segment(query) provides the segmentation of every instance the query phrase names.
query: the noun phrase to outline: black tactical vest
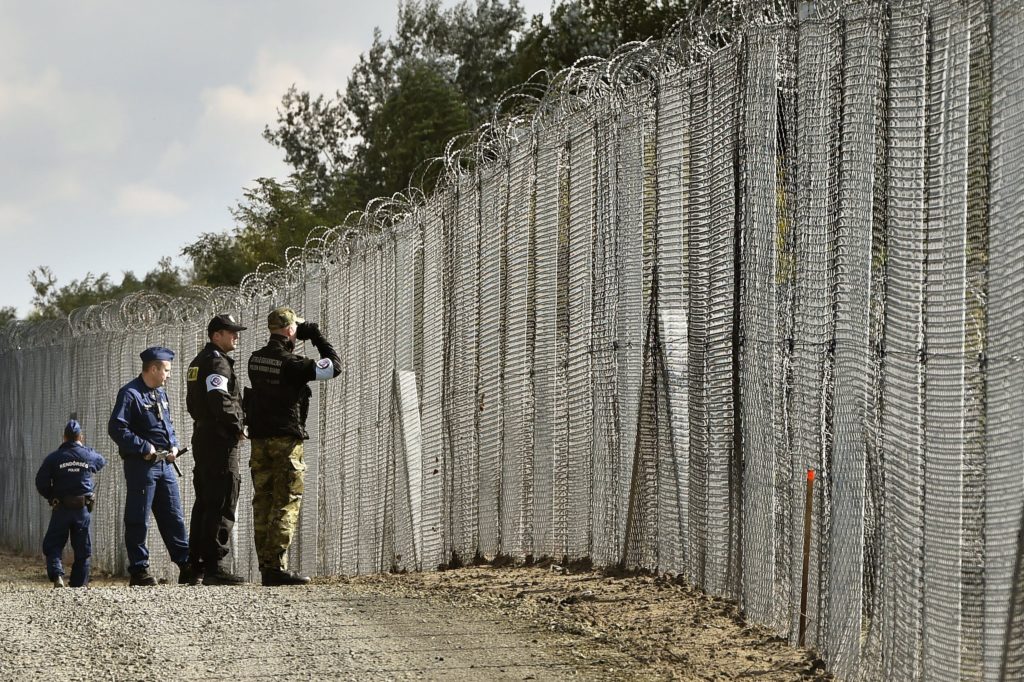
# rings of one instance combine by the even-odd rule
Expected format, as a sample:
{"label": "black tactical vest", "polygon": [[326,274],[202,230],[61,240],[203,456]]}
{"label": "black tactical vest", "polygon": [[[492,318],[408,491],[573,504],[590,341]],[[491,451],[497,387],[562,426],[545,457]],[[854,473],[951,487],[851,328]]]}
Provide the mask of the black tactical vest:
{"label": "black tactical vest", "polygon": [[291,352],[291,344],[283,336],[273,335],[267,345],[251,354],[248,363],[248,374],[252,387],[246,391],[245,408],[250,438],[289,436],[301,439],[309,438],[305,426],[311,393],[308,383],[315,376],[314,361]]}

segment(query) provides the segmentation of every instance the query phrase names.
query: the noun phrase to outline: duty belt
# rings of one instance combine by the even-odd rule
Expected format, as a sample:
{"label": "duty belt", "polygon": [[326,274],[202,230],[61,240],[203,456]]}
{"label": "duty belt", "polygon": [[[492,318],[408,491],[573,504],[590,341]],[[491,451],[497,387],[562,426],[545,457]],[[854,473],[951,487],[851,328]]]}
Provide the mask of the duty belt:
{"label": "duty belt", "polygon": [[80,495],[76,496],[65,496],[57,499],[56,501],[59,505],[69,509],[76,510],[87,506],[91,511],[93,500],[93,496],[89,495]]}

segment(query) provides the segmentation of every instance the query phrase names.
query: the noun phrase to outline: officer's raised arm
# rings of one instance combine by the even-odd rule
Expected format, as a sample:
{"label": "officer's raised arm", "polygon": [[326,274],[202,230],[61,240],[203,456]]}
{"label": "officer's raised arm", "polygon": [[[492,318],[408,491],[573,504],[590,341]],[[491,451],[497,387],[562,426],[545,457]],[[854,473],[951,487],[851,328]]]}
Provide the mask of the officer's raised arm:
{"label": "officer's raised arm", "polygon": [[307,381],[314,380],[321,381],[331,379],[340,375],[342,367],[340,359],[334,348],[323,336],[316,322],[303,322],[297,325],[296,338],[300,340],[309,340],[317,349],[321,358],[319,362],[313,363],[313,375],[307,378]]}

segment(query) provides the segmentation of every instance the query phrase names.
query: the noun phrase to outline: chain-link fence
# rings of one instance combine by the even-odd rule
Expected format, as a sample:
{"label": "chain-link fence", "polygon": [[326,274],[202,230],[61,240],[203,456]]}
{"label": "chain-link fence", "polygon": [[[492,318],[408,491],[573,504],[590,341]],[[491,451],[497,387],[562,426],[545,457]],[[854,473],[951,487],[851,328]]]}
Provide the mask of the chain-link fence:
{"label": "chain-link fence", "polygon": [[[232,311],[251,327],[235,356],[244,359],[265,341],[261,323],[271,306],[288,303],[317,320],[346,363],[342,375],[313,392],[305,501],[291,563],[316,575],[418,569],[485,558],[580,560],[676,573],[708,592],[740,600],[748,618],[816,648],[844,679],[1018,679],[1024,672],[1024,616],[1020,547],[1024,464],[1024,9],[1007,0],[905,0],[801,6],[794,16],[773,8],[748,8],[740,22],[696,22],[660,43],[624,46],[611,60],[588,60],[557,76],[529,113],[495,120],[470,147],[441,158],[447,179],[435,193],[377,201],[343,228],[316,231],[284,268],[255,273],[237,290],[200,291],[173,301],[143,295],[75,312],[67,321],[6,326],[0,345],[0,543],[35,552],[49,514],[31,483],[40,460],[55,446],[68,413],[77,411],[89,443],[116,461],[100,475],[95,525],[95,565],[120,572],[125,565],[121,516],[124,482],[104,428],[118,387],[139,372],[138,351],[158,343],[180,353],[170,397],[179,433],[189,435],[182,368],[204,341],[205,322],[216,311]],[[235,570],[254,575],[249,480],[245,476],[234,540]],[[170,565],[157,538],[151,537],[158,573]]]}

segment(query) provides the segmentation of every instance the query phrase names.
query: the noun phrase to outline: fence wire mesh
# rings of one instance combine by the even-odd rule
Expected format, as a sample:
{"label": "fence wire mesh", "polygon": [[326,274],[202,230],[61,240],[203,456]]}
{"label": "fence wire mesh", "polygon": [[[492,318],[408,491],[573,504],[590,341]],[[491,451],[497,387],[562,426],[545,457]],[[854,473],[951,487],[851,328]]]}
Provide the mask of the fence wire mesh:
{"label": "fence wire mesh", "polygon": [[[553,77],[545,94],[523,90],[533,105],[484,126],[468,145],[439,158],[443,182],[429,198],[416,191],[372,203],[344,226],[318,230],[278,268],[263,267],[235,289],[196,289],[175,300],[144,294],[76,311],[63,321],[8,324],[0,337],[0,544],[29,553],[38,548],[49,510],[32,486],[35,470],[72,411],[85,426],[87,441],[113,461],[98,478],[93,564],[122,573],[124,478],[104,429],[117,389],[139,371],[138,351],[159,343],[179,352],[179,368],[204,344],[203,327],[214,312],[231,311],[249,327],[235,356],[244,359],[264,342],[260,322],[272,306],[289,303],[318,321],[346,363],[340,377],[314,390],[308,426],[306,494],[290,563],[319,575],[431,569],[480,559],[581,561],[674,573],[710,593],[740,600],[747,617],[796,642],[802,634],[842,679],[1018,679],[1024,672],[1024,580],[1020,542],[1024,504],[1024,229],[1024,8],[1008,0],[907,0],[899,2],[802,3],[793,15],[773,3],[746,2],[693,22],[662,41],[626,45],[608,60],[588,59]],[[232,552],[236,572],[255,574],[250,479],[244,475]],[[184,441],[191,433],[180,370],[169,385],[173,417]],[[167,574],[171,563],[154,532],[150,540],[156,572]],[[811,506],[805,507],[809,471],[815,472]],[[194,488],[185,482],[182,503],[190,509]]]}

